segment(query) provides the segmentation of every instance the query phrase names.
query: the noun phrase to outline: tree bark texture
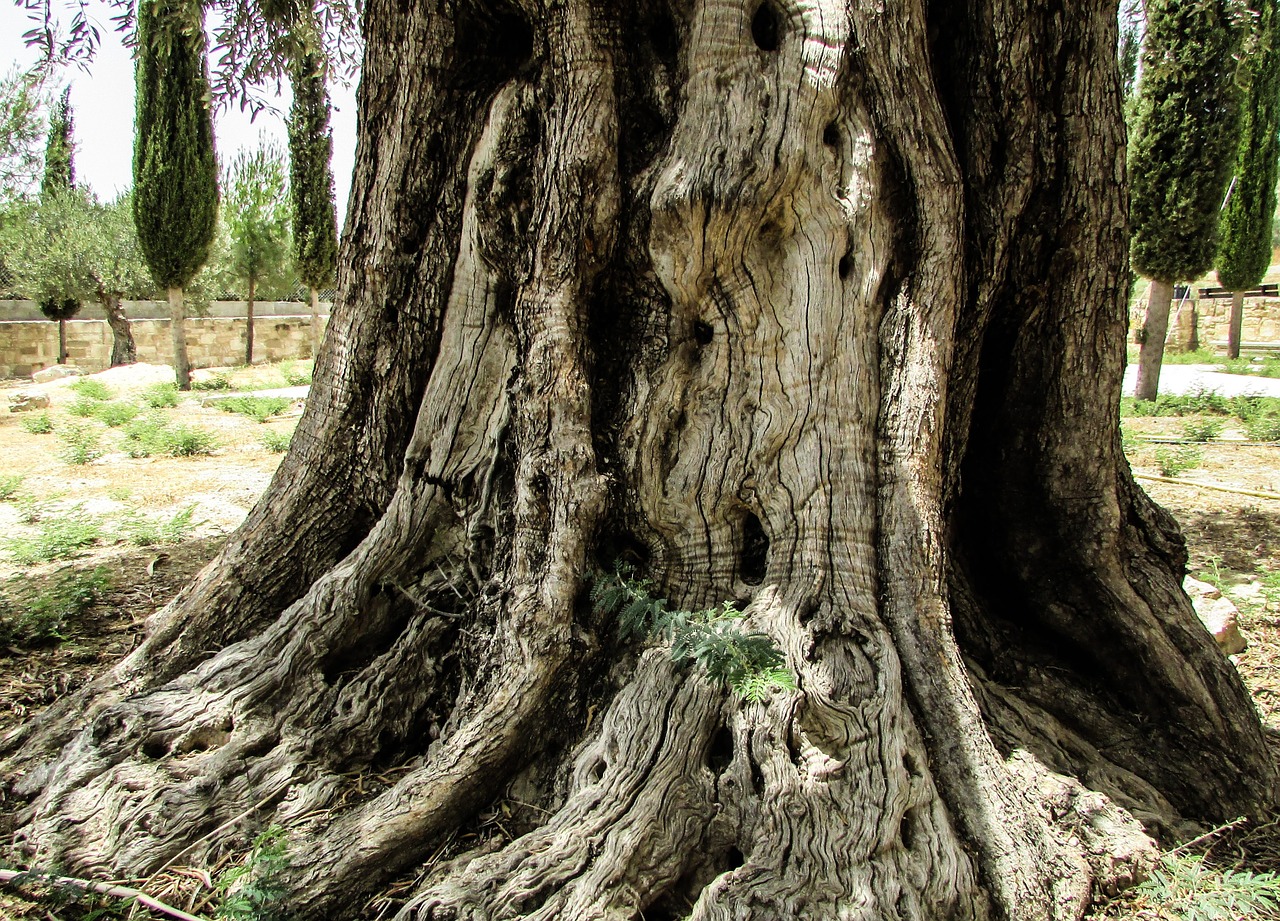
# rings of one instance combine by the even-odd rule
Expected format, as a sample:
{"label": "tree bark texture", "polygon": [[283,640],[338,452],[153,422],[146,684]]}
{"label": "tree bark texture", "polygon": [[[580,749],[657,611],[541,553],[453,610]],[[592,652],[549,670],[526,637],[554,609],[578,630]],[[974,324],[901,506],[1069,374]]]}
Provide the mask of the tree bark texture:
{"label": "tree bark texture", "polygon": [[137,350],[129,322],[119,297],[113,295],[101,294],[99,300],[102,306],[113,337],[113,342],[110,363],[112,367],[135,363],[137,359]]}
{"label": "tree bark texture", "polygon": [[[1268,806],[1276,777],[1247,693],[1180,591],[1185,554],[1175,523],[1135,486],[1119,447],[1118,402],[1124,345],[1127,241],[1115,6],[1100,2],[766,0],[586,0],[401,4],[369,0],[357,167],[332,319],[291,451],[251,517],[120,666],[4,742],[20,841],[33,862],[120,877],[218,857],[252,829],[278,823],[289,831],[291,907],[303,917],[356,918],[370,893],[401,879],[400,919],[1077,919],[1095,894],[1133,882],[1154,859],[1151,838]],[[626,641],[586,597],[588,574],[630,561],[675,608],[702,609],[732,599],[783,652],[799,687],[746,703],[651,642]],[[481,841],[460,836],[483,815],[504,816]]]}
{"label": "tree bark texture", "polygon": [[1244,291],[1235,291],[1232,295],[1229,318],[1227,355],[1231,359],[1239,359],[1242,334]]}
{"label": "tree bark texture", "polygon": [[1135,391],[1136,399],[1154,401],[1158,393],[1159,378],[1168,329],[1173,289],[1172,283],[1152,279],[1150,283],[1147,309],[1145,315],[1139,354],[1139,361]]}
{"label": "tree bark texture", "polygon": [[170,308],[171,333],[173,346],[173,365],[178,388],[185,391],[191,389],[191,379],[185,331],[185,314],[184,291],[182,287],[169,287],[167,291]]}

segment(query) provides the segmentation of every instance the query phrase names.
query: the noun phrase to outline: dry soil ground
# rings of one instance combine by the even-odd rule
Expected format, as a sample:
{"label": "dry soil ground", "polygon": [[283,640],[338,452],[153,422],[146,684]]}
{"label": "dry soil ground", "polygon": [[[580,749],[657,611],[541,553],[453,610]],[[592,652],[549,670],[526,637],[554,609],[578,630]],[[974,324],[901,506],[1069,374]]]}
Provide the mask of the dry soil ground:
{"label": "dry soil ground", "polygon": [[[146,617],[169,600],[213,554],[265,487],[281,456],[263,445],[264,432],[287,436],[300,404],[291,403],[267,423],[201,403],[219,391],[197,391],[171,408],[147,410],[171,430],[180,424],[217,435],[212,455],[130,457],[126,424],[113,428],[91,416],[72,415],[87,410],[82,384],[10,382],[3,389],[41,389],[51,397],[51,433],[32,434],[22,424],[33,415],[3,412],[8,394],[0,389],[0,547],[0,585],[16,604],[72,573],[88,574],[102,567],[109,582],[99,598],[48,635],[33,638],[13,633],[0,645],[0,735],[126,653],[140,637]],[[1188,538],[1192,574],[1220,585],[1240,609],[1240,625],[1250,647],[1234,659],[1280,752],[1280,445],[1248,443],[1244,423],[1218,411],[1124,419],[1126,449],[1135,470],[1141,477],[1160,477],[1173,455],[1186,467],[1164,481],[1144,479],[1144,487],[1179,519]],[[1232,826],[1169,858],[1165,885],[1134,892],[1095,908],[1096,918],[1280,918],[1262,905],[1207,913],[1242,892],[1265,892],[1269,872],[1280,870],[1280,819]],[[175,868],[147,885],[158,895],[204,917],[213,917],[219,868]],[[46,889],[38,900],[0,891],[0,918],[86,919],[104,903],[57,904]],[[145,389],[169,378],[168,369],[134,367],[93,376],[109,386],[114,401],[141,405]],[[232,369],[202,377],[240,389],[284,386],[306,376],[306,366]],[[95,434],[100,456],[81,464],[73,463],[77,426]],[[1220,428],[1207,444],[1186,444],[1189,427]],[[372,902],[371,919],[392,902]],[[126,917],[114,909],[96,917]],[[86,532],[93,538],[73,548]]]}

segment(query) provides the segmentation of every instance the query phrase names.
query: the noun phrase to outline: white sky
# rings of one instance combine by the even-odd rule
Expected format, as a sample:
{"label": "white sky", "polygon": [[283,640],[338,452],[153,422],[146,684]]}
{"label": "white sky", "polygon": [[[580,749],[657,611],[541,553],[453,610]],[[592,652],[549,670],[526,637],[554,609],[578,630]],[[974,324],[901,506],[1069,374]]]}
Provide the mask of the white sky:
{"label": "white sky", "polygon": [[[135,101],[133,60],[109,21],[110,9],[102,4],[94,17],[102,35],[102,44],[88,71],[72,66],[55,75],[54,82],[59,88],[70,82],[76,146],[75,166],[78,183],[87,184],[102,200],[109,200],[132,185],[132,148]],[[215,114],[216,148],[220,163],[229,163],[239,150],[256,147],[263,133],[287,147],[284,119],[290,102],[286,83],[286,95],[273,105],[278,112],[263,111],[254,122],[235,105]],[[354,88],[330,85],[334,150],[332,163],[339,224],[344,220],[354,160],[355,136],[355,111]],[[33,26],[23,10],[10,0],[0,0],[0,69],[7,71],[13,63],[25,68],[35,63],[39,53],[23,44],[22,35]]]}

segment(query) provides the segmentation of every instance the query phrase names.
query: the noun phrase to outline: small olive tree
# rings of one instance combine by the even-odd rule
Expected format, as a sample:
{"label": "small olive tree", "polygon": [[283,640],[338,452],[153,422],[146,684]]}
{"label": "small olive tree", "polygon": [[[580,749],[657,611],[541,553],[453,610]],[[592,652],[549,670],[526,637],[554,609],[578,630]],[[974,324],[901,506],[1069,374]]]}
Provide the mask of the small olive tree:
{"label": "small olive tree", "polygon": [[245,362],[250,365],[253,361],[254,309],[258,283],[263,277],[278,274],[286,268],[289,260],[289,227],[290,215],[284,151],[276,144],[264,141],[257,149],[238,154],[222,179],[225,190],[224,215],[230,239],[230,266],[237,279],[245,283],[247,314]]}

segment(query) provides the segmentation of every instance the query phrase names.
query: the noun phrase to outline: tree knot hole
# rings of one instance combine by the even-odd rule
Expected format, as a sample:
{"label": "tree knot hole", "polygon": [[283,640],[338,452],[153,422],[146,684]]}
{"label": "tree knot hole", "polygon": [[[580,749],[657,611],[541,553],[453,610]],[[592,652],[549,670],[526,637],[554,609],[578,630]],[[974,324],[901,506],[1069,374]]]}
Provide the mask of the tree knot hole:
{"label": "tree knot hole", "polygon": [[756,8],[751,21],[751,33],[754,43],[760,50],[768,52],[775,52],[779,49],[781,42],[781,16],[780,12],[771,0],[765,0]]}
{"label": "tree knot hole", "polygon": [[718,776],[726,770],[732,761],[734,750],[734,744],[733,733],[729,727],[721,726],[712,736],[708,750],[707,763],[712,773]]}
{"label": "tree knot hole", "polygon": [[838,273],[841,280],[847,279],[852,269],[853,261],[851,252],[846,252],[839,261],[838,266]]}
{"label": "tree knot hole", "polygon": [[822,138],[824,145],[834,148],[838,147],[840,143],[840,133],[838,124],[833,120],[825,126]]}
{"label": "tree knot hole", "polygon": [[702,320],[696,320],[693,325],[693,335],[696,343],[700,346],[705,346],[711,343],[714,335],[714,331],[711,325]]}
{"label": "tree knot hole", "polygon": [[767,572],[769,540],[759,516],[749,511],[742,522],[742,546],[740,558],[740,576],[743,582],[749,585],[758,585],[763,582]]}

